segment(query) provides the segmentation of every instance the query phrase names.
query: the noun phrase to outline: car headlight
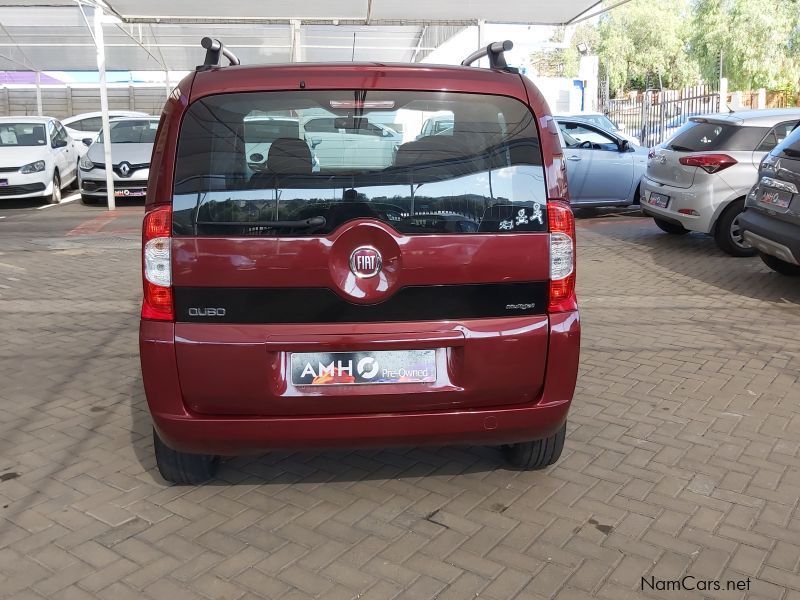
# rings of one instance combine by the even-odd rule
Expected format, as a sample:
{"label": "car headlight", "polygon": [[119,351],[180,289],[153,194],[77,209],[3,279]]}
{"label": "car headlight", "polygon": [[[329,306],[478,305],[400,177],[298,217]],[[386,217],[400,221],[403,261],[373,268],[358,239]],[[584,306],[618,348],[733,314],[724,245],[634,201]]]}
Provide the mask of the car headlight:
{"label": "car headlight", "polygon": [[34,162],[27,164],[23,166],[19,169],[22,174],[29,174],[44,171],[46,167],[46,163],[42,159]]}
{"label": "car headlight", "polygon": [[79,165],[82,170],[92,170],[95,165],[88,156],[89,155],[84,155],[80,160]]}

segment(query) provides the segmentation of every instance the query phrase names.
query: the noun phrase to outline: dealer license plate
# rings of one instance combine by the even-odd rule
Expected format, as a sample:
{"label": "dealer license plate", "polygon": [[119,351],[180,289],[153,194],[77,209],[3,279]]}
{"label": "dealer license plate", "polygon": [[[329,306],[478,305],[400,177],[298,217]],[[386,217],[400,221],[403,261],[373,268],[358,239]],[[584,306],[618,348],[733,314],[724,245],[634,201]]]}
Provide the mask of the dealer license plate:
{"label": "dealer license plate", "polygon": [[781,208],[788,208],[792,198],[792,194],[775,190],[767,190],[762,193],[760,200],[762,203],[771,206]]}
{"label": "dealer license plate", "polygon": [[141,197],[146,195],[146,190],[142,189],[114,189],[114,197]]}
{"label": "dealer license plate", "polygon": [[291,379],[293,385],[300,386],[377,384],[426,383],[436,382],[436,350],[403,350],[398,351],[346,352],[296,353],[290,354]]}
{"label": "dealer license plate", "polygon": [[662,208],[666,208],[670,200],[669,196],[657,193],[651,192],[648,200],[649,204]]}

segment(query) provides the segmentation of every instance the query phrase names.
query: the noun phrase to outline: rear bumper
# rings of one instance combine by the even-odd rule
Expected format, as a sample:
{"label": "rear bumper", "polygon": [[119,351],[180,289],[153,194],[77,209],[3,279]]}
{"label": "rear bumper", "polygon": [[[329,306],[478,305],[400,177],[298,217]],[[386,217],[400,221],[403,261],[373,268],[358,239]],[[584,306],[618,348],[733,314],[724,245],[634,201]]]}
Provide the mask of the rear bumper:
{"label": "rear bumper", "polygon": [[496,445],[545,438],[555,433],[565,422],[574,392],[578,366],[580,326],[578,312],[551,315],[549,349],[546,375],[541,394],[533,402],[505,406],[389,413],[281,416],[200,415],[188,409],[183,401],[176,362],[173,324],[142,320],[140,331],[140,352],[146,396],[155,427],[163,441],[174,449],[185,452],[230,455],[256,453],[271,449],[352,447],[378,447],[465,444]]}
{"label": "rear bumper", "polygon": [[794,265],[800,265],[800,226],[779,220],[752,209],[747,209],[741,214],[739,219],[745,241],[761,252],[767,254]]}
{"label": "rear bumper", "polygon": [[[713,231],[717,217],[727,204],[738,196],[731,188],[720,181],[712,179],[701,184],[696,183],[687,188],[681,188],[657,182],[644,175],[641,181],[640,204],[642,212],[646,215],[672,223],[679,224],[688,230],[704,233],[709,233]],[[649,204],[648,200],[651,193],[663,194],[670,198],[668,206],[663,208]],[[679,212],[680,210],[695,211],[691,214]]]}

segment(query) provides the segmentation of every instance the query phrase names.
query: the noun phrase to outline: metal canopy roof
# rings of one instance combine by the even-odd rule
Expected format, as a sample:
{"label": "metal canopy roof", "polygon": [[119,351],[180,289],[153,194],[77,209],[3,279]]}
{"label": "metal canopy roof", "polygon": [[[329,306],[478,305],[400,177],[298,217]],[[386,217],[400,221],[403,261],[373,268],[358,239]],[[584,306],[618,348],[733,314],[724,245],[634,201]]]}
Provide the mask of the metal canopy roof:
{"label": "metal canopy roof", "polygon": [[198,0],[64,0],[5,0],[0,8],[0,70],[95,70],[98,62],[90,24],[95,5],[102,8],[110,17],[104,27],[107,68],[113,70],[189,70],[201,63],[204,54],[198,43],[203,36],[218,37],[246,64],[287,62],[294,60],[319,62],[340,61],[415,62],[420,60],[464,27],[483,23],[564,24],[599,4],[598,0],[564,0],[558,3],[547,0],[508,1],[466,0],[308,0],[302,3],[271,0],[229,0],[213,2]]}

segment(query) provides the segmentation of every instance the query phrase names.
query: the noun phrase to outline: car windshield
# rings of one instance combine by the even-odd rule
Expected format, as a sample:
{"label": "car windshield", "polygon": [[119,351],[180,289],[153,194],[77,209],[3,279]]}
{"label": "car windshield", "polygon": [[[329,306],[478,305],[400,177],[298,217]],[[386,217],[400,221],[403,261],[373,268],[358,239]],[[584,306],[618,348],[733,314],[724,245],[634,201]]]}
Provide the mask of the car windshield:
{"label": "car windshield", "polygon": [[[437,92],[355,91],[237,93],[214,95],[194,102],[186,112],[180,133],[175,171],[173,224],[176,235],[316,235],[329,233],[345,222],[360,218],[377,218],[404,233],[472,233],[538,230],[545,223],[537,212],[546,201],[542,157],[534,115],[519,101],[499,96]],[[431,113],[452,112],[449,136],[430,130]]]}
{"label": "car windshield", "polygon": [[26,123],[2,123],[0,126],[0,146],[6,147],[11,146],[43,146],[47,144],[47,136],[44,124]]}
{"label": "car windshield", "polygon": [[[137,143],[154,143],[158,124],[158,120],[126,120],[122,121],[115,121],[110,124],[112,144]],[[101,132],[96,142],[103,144],[104,140],[103,132]]]}

